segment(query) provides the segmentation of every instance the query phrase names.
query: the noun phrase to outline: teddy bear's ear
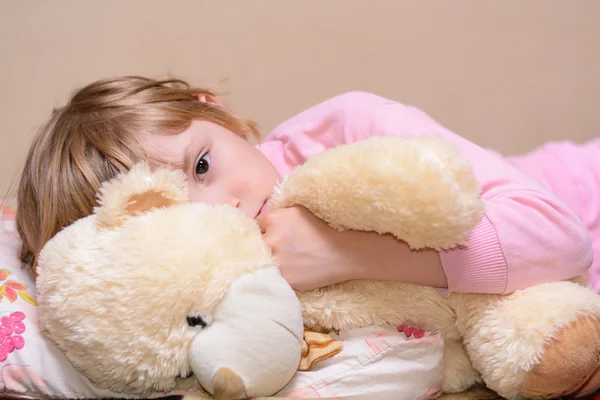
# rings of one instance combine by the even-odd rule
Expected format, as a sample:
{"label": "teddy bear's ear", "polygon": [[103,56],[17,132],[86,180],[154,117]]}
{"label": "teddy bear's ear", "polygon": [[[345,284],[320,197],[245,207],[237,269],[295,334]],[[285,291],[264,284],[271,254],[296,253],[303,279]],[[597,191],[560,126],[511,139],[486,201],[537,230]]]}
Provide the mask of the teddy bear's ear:
{"label": "teddy bear's ear", "polygon": [[184,172],[166,169],[159,169],[153,172],[147,163],[138,163],[131,170],[116,177],[102,184],[98,196],[99,206],[95,207],[94,212],[97,217],[97,223],[99,227],[109,228],[118,226],[129,217],[158,208],[171,206],[188,202],[187,186]]}

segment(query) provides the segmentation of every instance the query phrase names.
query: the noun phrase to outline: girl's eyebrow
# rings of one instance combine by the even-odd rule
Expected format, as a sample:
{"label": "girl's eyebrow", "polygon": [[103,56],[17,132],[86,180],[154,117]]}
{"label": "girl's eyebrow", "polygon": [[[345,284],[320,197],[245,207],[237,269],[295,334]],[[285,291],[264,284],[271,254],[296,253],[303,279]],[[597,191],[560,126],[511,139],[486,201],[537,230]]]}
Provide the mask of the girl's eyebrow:
{"label": "girl's eyebrow", "polygon": [[180,168],[185,172],[186,172],[190,169],[191,149],[192,147],[190,142],[185,148],[182,161],[179,165],[175,167]]}
{"label": "girl's eyebrow", "polygon": [[183,157],[180,163],[176,163],[175,166],[177,169],[181,169],[183,171],[187,173],[188,172],[190,167],[192,150],[193,150],[195,144],[195,140],[191,139],[185,147],[183,154]]}

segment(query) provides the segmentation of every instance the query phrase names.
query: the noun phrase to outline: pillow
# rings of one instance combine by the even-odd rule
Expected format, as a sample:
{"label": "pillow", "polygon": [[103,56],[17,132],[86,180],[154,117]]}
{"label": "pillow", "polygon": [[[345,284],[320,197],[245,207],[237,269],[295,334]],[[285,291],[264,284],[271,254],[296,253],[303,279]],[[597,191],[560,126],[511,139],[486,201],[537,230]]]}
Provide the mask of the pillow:
{"label": "pillow", "polygon": [[[438,332],[428,332],[370,327],[350,332],[341,332],[337,338],[344,341],[344,350],[333,358],[319,363],[314,371],[298,372],[292,380],[278,395],[285,397],[330,397],[368,394],[372,396],[376,394],[378,399],[398,399],[400,392],[405,399],[422,399],[435,398],[439,393],[442,375],[443,342]],[[95,386],[74,368],[54,343],[41,335],[37,320],[34,283],[19,259],[20,240],[14,228],[14,207],[0,204],[0,390],[12,396],[69,398],[114,397],[128,397]],[[188,393],[175,393],[202,396],[199,391]]]}

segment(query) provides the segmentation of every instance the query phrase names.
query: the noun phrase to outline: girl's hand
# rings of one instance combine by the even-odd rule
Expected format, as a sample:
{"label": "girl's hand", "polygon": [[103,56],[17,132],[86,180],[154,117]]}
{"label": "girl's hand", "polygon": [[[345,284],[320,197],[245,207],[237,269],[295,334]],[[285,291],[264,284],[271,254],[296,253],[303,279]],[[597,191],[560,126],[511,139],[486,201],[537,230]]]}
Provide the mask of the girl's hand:
{"label": "girl's hand", "polygon": [[352,231],[339,232],[314,215],[304,207],[297,206],[289,208],[277,209],[264,212],[256,219],[263,232],[265,241],[271,248],[275,259],[278,263],[283,276],[295,290],[308,290],[333,284],[352,279],[356,259],[352,260],[351,253],[346,244],[351,239]]}

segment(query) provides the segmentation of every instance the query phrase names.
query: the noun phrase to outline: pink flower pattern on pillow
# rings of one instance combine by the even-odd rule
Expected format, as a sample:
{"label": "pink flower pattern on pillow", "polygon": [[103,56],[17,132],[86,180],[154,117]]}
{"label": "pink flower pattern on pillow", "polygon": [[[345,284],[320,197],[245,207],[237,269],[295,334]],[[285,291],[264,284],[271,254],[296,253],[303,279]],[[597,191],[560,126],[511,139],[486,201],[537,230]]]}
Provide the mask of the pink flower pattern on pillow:
{"label": "pink flower pattern on pillow", "polygon": [[0,319],[0,362],[4,362],[8,357],[8,355],[14,351],[23,349],[25,345],[25,341],[22,335],[25,332],[26,328],[24,321],[26,317],[24,313],[20,311],[16,311],[7,316],[2,316]]}

